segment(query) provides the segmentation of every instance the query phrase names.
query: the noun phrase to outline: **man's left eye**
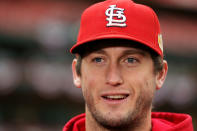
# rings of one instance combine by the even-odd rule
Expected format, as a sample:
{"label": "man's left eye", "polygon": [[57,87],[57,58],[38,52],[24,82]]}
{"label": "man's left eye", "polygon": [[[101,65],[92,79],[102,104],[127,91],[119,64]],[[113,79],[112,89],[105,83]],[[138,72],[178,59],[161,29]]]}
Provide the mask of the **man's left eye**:
{"label": "man's left eye", "polygon": [[131,63],[135,63],[137,60],[134,58],[127,58],[126,62]]}

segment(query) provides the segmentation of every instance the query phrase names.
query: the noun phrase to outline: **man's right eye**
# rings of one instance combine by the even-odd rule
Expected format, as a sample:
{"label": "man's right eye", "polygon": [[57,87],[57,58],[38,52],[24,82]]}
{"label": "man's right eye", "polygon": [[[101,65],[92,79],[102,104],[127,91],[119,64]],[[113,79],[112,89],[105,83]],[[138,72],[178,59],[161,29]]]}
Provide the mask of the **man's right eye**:
{"label": "man's right eye", "polygon": [[104,61],[103,58],[97,57],[93,59],[93,62],[98,63],[100,63]]}

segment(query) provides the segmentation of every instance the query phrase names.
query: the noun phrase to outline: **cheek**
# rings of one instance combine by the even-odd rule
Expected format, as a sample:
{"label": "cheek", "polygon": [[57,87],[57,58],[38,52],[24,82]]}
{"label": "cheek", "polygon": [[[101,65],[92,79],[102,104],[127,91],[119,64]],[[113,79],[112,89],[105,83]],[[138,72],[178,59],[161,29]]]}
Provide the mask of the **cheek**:
{"label": "cheek", "polygon": [[82,84],[85,85],[86,88],[91,88],[96,89],[96,87],[100,85],[105,81],[104,76],[104,74],[105,70],[101,70],[101,69],[99,70],[91,67],[91,66],[88,66],[84,67],[82,71],[82,75],[81,80],[82,78]]}
{"label": "cheek", "polygon": [[91,81],[87,82],[87,80],[82,80],[82,92],[84,97],[85,103],[89,106],[95,105],[94,104],[94,100],[93,95],[94,97],[94,91],[93,82]]}
{"label": "cheek", "polygon": [[86,98],[90,97],[91,93],[93,96],[94,87],[94,83],[95,83],[93,79],[91,77],[87,77],[84,73],[81,80],[82,86],[82,93],[83,91],[84,98]]}
{"label": "cheek", "polygon": [[[155,78],[153,73],[148,71],[143,71],[145,72],[134,72],[136,73],[132,72],[133,73],[129,72],[127,74],[129,75],[125,75],[128,77],[125,77],[126,81],[129,82],[130,86],[130,87],[134,88],[132,89],[137,96],[140,95],[142,94],[140,93],[144,93],[145,96],[145,94],[150,95],[154,94],[154,92],[156,88],[156,83]],[[132,74],[134,75],[131,75]]]}
{"label": "cheek", "polygon": [[102,88],[101,82],[104,80],[100,80],[103,78],[98,77],[101,75],[97,75],[95,72],[91,72],[91,70],[86,71],[88,72],[82,72],[81,82],[82,84],[82,89],[83,95],[87,103],[91,101],[96,100],[96,98],[98,97],[98,93],[101,86]]}
{"label": "cheek", "polygon": [[156,86],[155,79],[153,78],[149,79],[146,81],[144,88],[145,86],[144,91],[144,93],[148,95],[146,96],[149,97],[153,98],[154,94],[156,90]]}

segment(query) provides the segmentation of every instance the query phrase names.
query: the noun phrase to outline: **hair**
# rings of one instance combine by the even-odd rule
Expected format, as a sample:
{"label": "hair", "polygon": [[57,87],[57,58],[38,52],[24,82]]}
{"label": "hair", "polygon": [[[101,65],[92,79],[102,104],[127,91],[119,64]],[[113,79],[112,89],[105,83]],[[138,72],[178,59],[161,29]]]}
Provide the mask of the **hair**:
{"label": "hair", "polygon": [[150,48],[144,45],[140,44],[137,42],[129,40],[121,39],[104,39],[102,40],[98,40],[83,44],[84,45],[79,46],[76,50],[77,54],[80,54],[75,58],[77,59],[76,70],[77,74],[80,75],[81,75],[81,67],[82,59],[86,56],[92,52],[105,47],[114,46],[123,46],[132,47],[136,48],[141,49],[149,53],[153,61],[154,65],[154,73],[156,74],[161,71],[162,71],[163,67],[163,58],[157,53]]}

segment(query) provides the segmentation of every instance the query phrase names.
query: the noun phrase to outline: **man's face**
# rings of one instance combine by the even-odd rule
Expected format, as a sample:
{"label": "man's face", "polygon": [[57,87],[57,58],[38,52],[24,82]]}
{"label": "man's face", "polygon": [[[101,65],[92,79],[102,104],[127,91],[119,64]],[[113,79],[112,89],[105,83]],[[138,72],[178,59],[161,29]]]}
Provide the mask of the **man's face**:
{"label": "man's face", "polygon": [[132,121],[140,120],[140,118],[144,118],[151,110],[152,101],[157,84],[157,76],[154,72],[154,68],[152,59],[149,53],[144,51],[140,49],[129,47],[117,47],[108,47],[100,49],[89,54],[82,59],[81,72],[80,76],[76,75],[75,68],[73,71],[75,75],[74,80],[78,81],[75,85],[82,88],[82,90],[86,104],[86,115],[89,115],[94,118],[97,122],[105,127],[118,127],[130,125]]}

